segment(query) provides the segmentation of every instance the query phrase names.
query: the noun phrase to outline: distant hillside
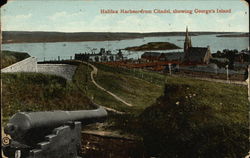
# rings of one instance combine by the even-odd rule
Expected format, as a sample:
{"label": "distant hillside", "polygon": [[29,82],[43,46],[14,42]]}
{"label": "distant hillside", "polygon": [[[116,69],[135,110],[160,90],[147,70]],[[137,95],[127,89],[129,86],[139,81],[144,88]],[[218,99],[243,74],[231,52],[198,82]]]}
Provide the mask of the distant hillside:
{"label": "distant hillside", "polygon": [[233,33],[235,34],[230,34],[218,35],[215,37],[249,37],[249,33],[239,33],[237,34]]}
{"label": "distant hillside", "polygon": [[[68,42],[89,41],[97,41],[116,40],[120,40],[138,38],[148,37],[167,36],[184,36],[186,32],[164,32],[142,33],[137,33],[111,32],[113,33],[107,32],[78,32],[74,33],[54,32],[39,32],[19,31],[3,31],[3,43],[25,43],[46,42]],[[198,35],[215,34],[228,34],[231,32],[190,32],[191,37],[192,36]]]}

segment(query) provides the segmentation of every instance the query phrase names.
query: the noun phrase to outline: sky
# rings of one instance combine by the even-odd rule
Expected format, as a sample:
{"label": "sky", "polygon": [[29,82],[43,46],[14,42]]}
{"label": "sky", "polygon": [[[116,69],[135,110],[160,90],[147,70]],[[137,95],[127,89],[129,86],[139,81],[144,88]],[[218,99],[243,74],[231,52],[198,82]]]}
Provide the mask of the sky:
{"label": "sky", "polygon": [[[184,31],[187,25],[190,31],[209,31],[242,32],[249,32],[249,8],[246,2],[238,0],[218,1],[209,1],[205,0],[201,1],[185,1],[177,0],[179,1],[147,0],[127,1],[115,0],[111,1],[103,0],[22,0],[11,0],[1,8],[1,23],[3,31],[45,31],[68,32],[161,32]],[[121,9],[130,10],[151,10],[153,13],[142,14],[138,13],[126,14],[122,13],[114,14],[101,14],[101,8],[106,10],[110,9],[120,11]],[[207,14],[203,13],[195,13],[194,9],[201,10],[213,10],[216,12]],[[185,13],[173,13],[174,9],[179,10],[192,10],[193,14]],[[168,10],[172,13],[154,13],[154,9]],[[231,9],[231,13],[216,13],[217,9],[222,9],[226,10]]]}

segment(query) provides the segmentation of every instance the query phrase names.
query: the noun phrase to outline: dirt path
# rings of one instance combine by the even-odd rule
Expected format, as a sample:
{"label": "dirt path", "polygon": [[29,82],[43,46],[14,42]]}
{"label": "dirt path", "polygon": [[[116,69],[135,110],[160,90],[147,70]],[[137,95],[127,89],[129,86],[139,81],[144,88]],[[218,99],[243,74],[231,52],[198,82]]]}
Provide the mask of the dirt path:
{"label": "dirt path", "polygon": [[91,78],[92,82],[96,85],[95,86],[104,91],[115,98],[117,100],[123,103],[128,106],[133,106],[132,104],[128,103],[124,100],[118,96],[107,90],[98,84],[96,82],[94,79],[94,75],[97,75],[98,69],[93,65],[89,63],[84,62],[82,63],[88,64],[92,67],[93,71],[91,73]]}
{"label": "dirt path", "polygon": [[[98,69],[93,65],[87,62],[81,61],[83,64],[90,65],[92,69],[91,74],[91,80],[97,88],[98,88],[104,91],[115,98],[117,100],[123,103],[128,106],[133,106],[132,104],[128,103],[116,95],[109,91],[104,88],[97,83],[96,82],[94,79],[94,75],[97,75]],[[103,106],[106,110],[111,111],[118,114],[124,114],[124,112],[118,111],[112,108],[107,107]]]}

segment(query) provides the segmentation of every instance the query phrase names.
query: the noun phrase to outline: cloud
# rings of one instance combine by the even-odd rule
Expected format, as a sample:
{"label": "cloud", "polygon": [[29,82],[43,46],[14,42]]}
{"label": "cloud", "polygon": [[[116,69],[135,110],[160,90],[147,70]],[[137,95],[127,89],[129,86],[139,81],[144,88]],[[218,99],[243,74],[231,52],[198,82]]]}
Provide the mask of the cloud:
{"label": "cloud", "polygon": [[3,14],[2,19],[4,22],[7,21],[19,22],[20,21],[27,20],[32,17],[32,14],[30,13],[28,14],[14,15],[4,15]]}
{"label": "cloud", "polygon": [[143,16],[135,15],[131,15],[117,21],[117,24],[115,28],[119,30],[119,31],[126,30],[130,32],[146,32],[161,31],[162,29],[166,29],[166,27],[163,27],[167,25],[166,21],[158,16],[157,15],[149,14],[148,14]]}
{"label": "cloud", "polygon": [[62,12],[57,12],[50,16],[47,16],[42,19],[31,22],[30,18],[34,16],[31,14],[27,14],[3,16],[3,28],[8,28],[4,30],[27,30],[38,31],[42,30],[51,31],[74,32],[157,32],[180,31],[184,31],[187,25],[191,31],[238,31],[240,32],[247,31],[249,26],[247,16],[248,18],[249,13],[243,11],[233,12],[229,14],[142,14],[99,14],[91,18],[83,12],[75,12],[71,13],[64,11],[60,11]]}
{"label": "cloud", "polygon": [[22,30],[27,23],[27,22],[32,16],[32,14],[30,13],[28,14],[12,15],[3,15],[1,19],[2,27],[3,30]]}
{"label": "cloud", "polygon": [[54,14],[50,16],[48,16],[48,19],[53,20],[51,21],[61,20],[75,18],[84,16],[84,13],[80,12],[73,13],[69,13],[67,12],[63,11],[61,12],[57,12]]}
{"label": "cloud", "polygon": [[85,30],[83,29],[86,25],[87,24],[83,21],[74,21],[76,22],[71,22],[64,25],[57,26],[54,31],[58,31],[59,30],[63,32],[81,32]]}
{"label": "cloud", "polygon": [[16,19],[21,20],[26,20],[30,18],[31,18],[32,14],[22,14],[24,15],[19,15],[15,16]]}
{"label": "cloud", "polygon": [[62,18],[67,16],[67,14],[64,10],[63,12],[58,12],[54,14],[53,15],[48,17],[50,20],[55,20],[59,18]]}
{"label": "cloud", "polygon": [[175,20],[171,21],[172,26],[171,27],[172,32],[173,31],[184,31],[187,25],[190,28],[192,28],[192,30],[195,30],[197,25],[196,22],[196,21],[193,16],[195,15],[185,14],[179,13],[181,14],[176,14],[174,15],[174,19]]}
{"label": "cloud", "polygon": [[240,32],[246,32],[248,30],[249,26],[249,22],[248,18],[249,14],[248,12],[240,11],[236,12],[234,12],[226,14],[219,16],[215,14],[211,16],[211,19],[213,19],[213,23],[217,25],[215,26],[218,31],[223,31]]}
{"label": "cloud", "polygon": [[89,24],[88,22],[88,28],[86,25],[86,29],[89,31],[96,31],[117,32],[146,32],[163,31],[167,31],[167,25],[169,25],[169,21],[168,21],[164,19],[159,16],[151,14],[147,14],[149,15],[129,15],[125,16],[117,15],[112,16],[108,15],[99,15],[95,17],[94,18]]}
{"label": "cloud", "polygon": [[[221,23],[231,23],[235,21],[236,19],[237,21],[241,19],[247,20],[242,17],[248,18],[246,17],[248,17],[248,13],[247,15],[246,13],[242,11],[237,11],[239,12],[236,12],[232,14],[230,14],[230,16],[222,18],[217,17],[216,20],[216,22]],[[242,18],[239,18],[240,17]]]}

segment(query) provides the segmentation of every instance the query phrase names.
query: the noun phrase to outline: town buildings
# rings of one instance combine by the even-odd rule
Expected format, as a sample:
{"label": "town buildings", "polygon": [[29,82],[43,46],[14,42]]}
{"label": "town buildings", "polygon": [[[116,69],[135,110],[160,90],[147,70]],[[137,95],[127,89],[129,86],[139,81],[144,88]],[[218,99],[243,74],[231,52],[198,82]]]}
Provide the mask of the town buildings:
{"label": "town buildings", "polygon": [[177,61],[181,63],[196,64],[209,64],[210,60],[212,57],[211,53],[210,48],[209,46],[205,47],[193,47],[192,44],[191,38],[188,33],[188,28],[186,28],[185,40],[184,45],[184,49],[183,47],[184,52],[173,52],[169,53],[151,52],[146,52],[141,56],[142,60],[149,62],[166,61]]}
{"label": "town buildings", "polygon": [[172,61],[178,62],[182,62],[182,61],[184,57],[184,53],[182,52],[171,52],[167,53],[153,52],[145,52],[141,57],[142,61],[147,62],[152,62],[165,61],[169,61],[174,62]]}
{"label": "town buildings", "polygon": [[89,53],[85,53],[75,54],[75,60],[80,60],[92,62],[103,62],[116,61],[120,61],[125,59],[125,56],[124,58],[122,51],[121,53],[121,49],[117,54],[112,54],[110,50],[107,50],[106,52],[105,48],[101,48],[99,53],[97,54],[91,53],[93,54]]}

